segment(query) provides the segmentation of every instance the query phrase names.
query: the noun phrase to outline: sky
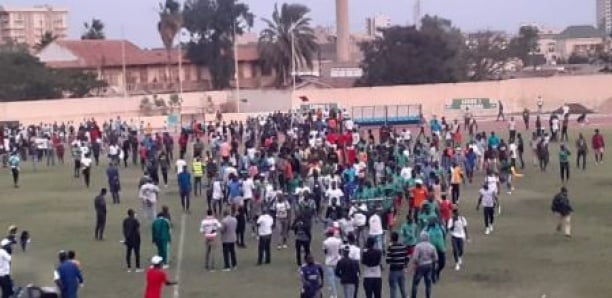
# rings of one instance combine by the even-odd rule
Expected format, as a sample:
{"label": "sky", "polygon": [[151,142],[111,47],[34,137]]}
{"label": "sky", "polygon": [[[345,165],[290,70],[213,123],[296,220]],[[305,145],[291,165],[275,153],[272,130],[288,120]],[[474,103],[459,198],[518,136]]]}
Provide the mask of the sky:
{"label": "sky", "polygon": [[[503,30],[511,33],[516,32],[519,25],[523,23],[536,23],[555,28],[562,29],[569,25],[595,24],[595,0],[437,0],[421,0],[421,14],[437,15],[449,19],[457,26],[467,32],[489,29],[494,30]],[[69,38],[79,38],[83,30],[83,23],[94,18],[99,18],[105,23],[107,38],[112,39],[127,38],[142,47],[161,47],[161,41],[156,30],[158,3],[163,0],[2,0],[1,5],[22,6],[46,4],[69,9]],[[404,25],[412,23],[414,0],[349,0],[350,20],[351,29],[355,32],[365,32],[365,18],[378,14],[389,15],[393,24]],[[335,0],[288,0],[287,3],[300,3],[310,7],[313,25],[335,26]],[[257,19],[253,30],[257,32],[262,26],[260,19],[270,16],[275,2],[282,3],[282,1],[268,0],[240,0],[250,6]]]}

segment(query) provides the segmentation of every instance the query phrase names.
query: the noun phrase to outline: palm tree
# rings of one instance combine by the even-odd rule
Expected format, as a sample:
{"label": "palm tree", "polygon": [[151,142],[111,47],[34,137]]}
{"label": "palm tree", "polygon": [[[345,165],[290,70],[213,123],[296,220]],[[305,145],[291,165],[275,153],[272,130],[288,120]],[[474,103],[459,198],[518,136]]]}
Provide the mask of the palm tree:
{"label": "palm tree", "polygon": [[275,5],[271,20],[267,19],[262,20],[268,27],[261,32],[257,46],[265,67],[273,68],[276,73],[276,83],[278,87],[285,86],[291,77],[292,62],[297,67],[305,67],[312,68],[314,57],[319,48],[313,30],[310,26],[311,18],[306,16],[310,11],[309,7],[299,4],[289,4],[283,3],[279,12],[278,5]]}
{"label": "palm tree", "polygon": [[85,22],[84,24],[85,32],[82,34],[81,39],[84,40],[89,40],[87,39],[96,40],[105,39],[104,27],[105,27],[104,23],[99,19],[93,18],[90,23]]}
{"label": "palm tree", "polygon": [[54,35],[53,32],[49,31],[47,31],[42,35],[40,40],[34,47],[35,50],[38,51],[42,50],[44,48],[48,45],[55,41],[57,38],[58,40],[58,36]]}
{"label": "palm tree", "polygon": [[183,24],[183,20],[182,13],[180,9],[180,4],[175,0],[166,0],[165,4],[159,3],[160,8],[159,13],[160,20],[158,22],[158,31],[167,52],[167,60],[166,71],[171,81],[172,81],[170,69],[171,59],[171,52],[173,47],[174,39],[181,29]]}

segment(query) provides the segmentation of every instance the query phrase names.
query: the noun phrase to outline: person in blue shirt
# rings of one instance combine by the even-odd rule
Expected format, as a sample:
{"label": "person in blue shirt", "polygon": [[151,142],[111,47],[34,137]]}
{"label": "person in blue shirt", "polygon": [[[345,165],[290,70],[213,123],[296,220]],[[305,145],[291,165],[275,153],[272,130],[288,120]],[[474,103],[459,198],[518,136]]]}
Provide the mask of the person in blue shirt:
{"label": "person in blue shirt", "polygon": [[240,203],[235,201],[236,199],[242,195],[241,185],[242,187],[242,185],[237,176],[231,174],[230,180],[227,185],[228,199],[230,204],[235,204]]}
{"label": "person in blue shirt", "polygon": [[120,183],[120,179],[118,170],[114,162],[110,162],[108,167],[106,171],[109,188],[110,191],[112,196],[113,204],[119,204],[120,202],[120,198],[119,193],[121,188]]}
{"label": "person in blue shirt", "polygon": [[76,263],[68,259],[68,254],[62,250],[59,254],[59,265],[54,273],[54,279],[57,286],[61,293],[61,298],[78,298],[78,291],[79,287],[83,285],[84,281],[83,277],[79,268]]}
{"label": "person in blue shirt", "polygon": [[477,156],[474,151],[473,148],[470,147],[467,152],[465,156],[465,165],[466,175],[468,179],[469,183],[472,183],[474,174],[474,170],[476,166],[477,158]]}
{"label": "person in blue shirt", "polygon": [[183,212],[188,213],[190,206],[190,195],[192,187],[191,180],[191,175],[188,171],[187,166],[184,166],[182,172],[178,174],[178,178],[179,190],[182,208],[183,208]]}
{"label": "person in blue shirt", "polygon": [[8,163],[11,169],[14,185],[15,189],[16,188],[20,187],[18,185],[20,166],[20,162],[21,162],[19,155],[17,151],[13,151],[10,156],[8,160]]}

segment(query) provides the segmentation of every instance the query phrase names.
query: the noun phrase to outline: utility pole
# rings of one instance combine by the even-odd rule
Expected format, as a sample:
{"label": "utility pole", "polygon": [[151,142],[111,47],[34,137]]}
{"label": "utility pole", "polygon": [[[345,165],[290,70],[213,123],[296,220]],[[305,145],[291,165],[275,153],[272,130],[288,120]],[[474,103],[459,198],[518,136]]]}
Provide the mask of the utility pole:
{"label": "utility pole", "polygon": [[415,0],[414,9],[414,24],[416,28],[416,29],[420,29],[421,23],[421,0]]}

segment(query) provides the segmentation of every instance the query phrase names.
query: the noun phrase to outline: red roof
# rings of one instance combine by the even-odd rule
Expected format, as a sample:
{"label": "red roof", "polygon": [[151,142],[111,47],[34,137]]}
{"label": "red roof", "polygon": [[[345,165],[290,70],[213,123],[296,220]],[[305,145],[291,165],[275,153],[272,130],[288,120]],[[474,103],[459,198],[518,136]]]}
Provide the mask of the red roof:
{"label": "red roof", "polygon": [[[66,49],[79,58],[73,61],[45,61],[46,65],[55,68],[96,68],[105,66],[110,67],[114,66],[119,67],[123,65],[123,51],[125,51],[125,62],[127,66],[168,64],[168,52],[164,49],[142,49],[129,41],[121,40],[59,40],[54,42],[61,47]],[[244,45],[238,47],[238,53],[239,61],[255,61],[259,59],[259,56],[256,45]],[[178,64],[178,49],[172,49],[170,53],[170,64]],[[183,63],[187,64],[191,62],[186,57],[185,51],[183,49]]]}

